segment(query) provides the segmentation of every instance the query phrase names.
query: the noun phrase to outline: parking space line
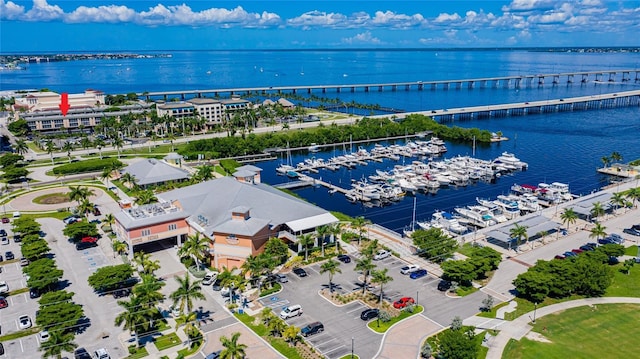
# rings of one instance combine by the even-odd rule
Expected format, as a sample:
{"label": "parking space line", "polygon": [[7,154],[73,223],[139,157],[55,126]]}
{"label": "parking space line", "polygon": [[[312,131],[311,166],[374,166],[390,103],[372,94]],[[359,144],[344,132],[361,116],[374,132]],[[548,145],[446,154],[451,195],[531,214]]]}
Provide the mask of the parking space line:
{"label": "parking space line", "polygon": [[330,350],[322,352],[322,354],[326,356],[327,355],[330,353],[335,351],[344,347],[345,348],[347,347],[343,344],[341,344],[341,345]]}
{"label": "parking space line", "polygon": [[359,304],[356,308],[348,311],[345,313],[352,313],[352,312],[361,310],[366,306],[360,305]]}
{"label": "parking space line", "polygon": [[330,340],[323,342],[315,344],[315,346],[319,346],[324,345],[333,341],[337,340],[337,338],[332,337]]}
{"label": "parking space line", "polygon": [[309,266],[311,267],[306,267],[309,269],[313,271],[317,274],[320,274],[318,270],[317,272],[317,270],[312,267],[314,266]]}

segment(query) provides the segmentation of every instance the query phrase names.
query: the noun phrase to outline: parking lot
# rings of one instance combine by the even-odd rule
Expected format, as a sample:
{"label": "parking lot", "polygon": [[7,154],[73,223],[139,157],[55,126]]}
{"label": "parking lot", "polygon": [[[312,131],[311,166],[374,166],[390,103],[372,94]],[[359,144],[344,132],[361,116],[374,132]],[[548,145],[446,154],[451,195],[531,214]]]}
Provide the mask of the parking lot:
{"label": "parking lot", "polygon": [[[284,306],[299,304],[304,308],[302,316],[286,319],[287,323],[301,328],[315,321],[321,321],[324,326],[324,332],[309,336],[306,340],[323,355],[331,359],[351,353],[352,337],[355,353],[364,358],[374,357],[380,346],[383,336],[372,331],[366,326],[366,322],[360,319],[360,313],[369,307],[359,301],[340,306],[335,305],[320,295],[318,291],[328,287],[328,274],[320,274],[320,263],[305,267],[308,277],[301,278],[293,273],[286,274],[289,282],[283,284],[283,291],[261,300],[261,304],[272,308],[278,315]],[[395,279],[384,286],[384,299],[392,302],[404,296],[411,296],[424,306],[426,316],[444,326],[450,324],[454,314],[464,318],[477,313],[485,294],[477,292],[463,298],[449,298],[436,289],[439,279],[430,275],[415,280],[406,275],[401,274],[400,269],[407,264],[394,256],[375,262],[379,269],[388,268],[388,274]],[[361,274],[354,270],[357,258],[352,256],[351,263],[341,263],[342,273],[337,273],[333,279],[336,291],[343,294],[357,290],[362,290]],[[378,287],[370,287],[374,294],[378,294]]]}

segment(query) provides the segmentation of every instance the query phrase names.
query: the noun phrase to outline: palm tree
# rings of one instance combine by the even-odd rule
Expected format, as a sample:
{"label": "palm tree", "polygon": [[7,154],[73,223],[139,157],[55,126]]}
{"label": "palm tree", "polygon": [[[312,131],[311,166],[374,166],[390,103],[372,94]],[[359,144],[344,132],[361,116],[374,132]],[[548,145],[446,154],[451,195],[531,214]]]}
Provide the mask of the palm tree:
{"label": "palm tree", "polygon": [[566,208],[563,212],[560,217],[562,221],[562,222],[569,230],[569,225],[574,224],[575,224],[578,218],[578,217],[577,213],[572,209],[574,208]]}
{"label": "palm tree", "polygon": [[184,277],[174,277],[180,286],[169,296],[173,301],[173,305],[178,307],[182,313],[186,309],[187,313],[191,312],[193,307],[193,300],[198,299],[205,300],[205,296],[202,292],[201,281],[198,280],[194,281],[191,280],[187,272]]}
{"label": "palm tree", "polygon": [[26,154],[29,150],[28,146],[24,140],[16,140],[15,144],[14,145],[14,149],[18,154],[22,155]]}
{"label": "palm tree", "polygon": [[[260,277],[265,271],[269,269],[268,264],[264,256],[256,256],[250,255],[241,266],[243,276],[249,274],[252,281]],[[258,284],[258,290],[262,289],[261,288],[262,284],[260,281]]]}
{"label": "palm tree", "polygon": [[199,181],[205,181],[209,180],[213,178],[213,167],[208,165],[205,165],[197,167],[197,174],[193,177]]}
{"label": "palm tree", "polygon": [[364,294],[367,286],[367,278],[372,273],[370,272],[376,268],[376,265],[372,262],[372,258],[364,256],[365,257],[360,258],[356,263],[355,270],[358,271],[362,271],[362,272],[364,276],[364,282],[362,290],[363,295]]}
{"label": "palm tree", "polygon": [[333,224],[329,226],[329,233],[331,237],[330,237],[333,242],[335,242],[338,255],[341,251],[340,240],[338,237],[341,233],[341,228],[339,224]]}
{"label": "palm tree", "polygon": [[281,318],[277,317],[275,319],[270,321],[267,327],[270,331],[270,333],[274,336],[280,336],[281,334],[287,326],[287,324]]}
{"label": "palm tree", "polygon": [[92,146],[92,142],[87,137],[83,137],[81,140],[81,147],[82,147],[86,150],[90,147]]}
{"label": "palm tree", "polygon": [[208,257],[210,248],[210,243],[208,237],[200,236],[199,231],[194,234],[187,237],[187,238],[178,251],[179,258],[190,257],[194,260],[197,268],[201,268],[201,261]]}
{"label": "palm tree", "polygon": [[305,251],[305,261],[309,260],[308,259],[308,247],[314,243],[314,238],[310,235],[312,234],[303,234],[297,237],[300,245],[302,245]]}
{"label": "palm tree", "polygon": [[116,254],[121,255],[122,255],[127,251],[128,247],[128,246],[125,242],[119,241],[113,241],[112,244],[112,248],[114,252],[114,259]]}
{"label": "palm tree", "polygon": [[[541,240],[542,244],[545,244],[544,237],[549,233],[546,231],[540,231],[536,234]],[[533,241],[532,243],[532,250],[533,248]]]}
{"label": "palm tree", "polygon": [[84,213],[84,216],[88,218],[88,214],[95,208],[95,205],[85,199],[79,204],[77,208],[79,212]]}
{"label": "palm tree", "polygon": [[637,188],[632,188],[626,191],[626,195],[625,196],[626,198],[631,200],[634,208],[636,206],[636,202],[639,198],[640,200],[640,187],[635,187]]}
{"label": "palm tree", "polygon": [[123,183],[124,184],[128,184],[130,189],[137,187],[137,183],[136,185],[137,179],[130,173],[126,172],[121,176],[121,180]]}
{"label": "palm tree", "polygon": [[624,197],[623,193],[619,192],[615,192],[617,193],[613,193],[610,202],[615,205],[616,209],[616,210],[621,207],[625,207],[626,203],[626,199]]}
{"label": "palm tree", "polygon": [[136,335],[142,331],[140,330],[146,330],[149,328],[150,324],[145,315],[146,311],[140,310],[138,302],[133,298],[127,302],[126,300],[118,301],[117,304],[125,309],[124,311],[118,314],[115,318],[115,325],[118,326],[122,325],[124,330],[128,330]]}
{"label": "palm tree", "polygon": [[91,196],[95,194],[95,192],[87,187],[78,186],[74,187],[69,185],[70,191],[68,195],[68,196],[70,200],[75,201],[80,205],[83,202],[87,200]]}
{"label": "palm tree", "polygon": [[378,302],[379,304],[382,300],[383,294],[383,286],[388,283],[392,281],[393,281],[393,277],[389,276],[387,273],[389,268],[385,268],[381,270],[372,270],[372,282],[380,285],[380,290]]}
{"label": "palm tree", "polygon": [[522,226],[518,224],[515,224],[510,230],[510,237],[516,239],[517,246],[520,246],[521,244],[522,239],[528,240],[527,229],[529,228],[526,226]]}
{"label": "palm tree", "polygon": [[143,274],[141,277],[142,281],[133,287],[133,292],[137,300],[141,307],[148,309],[154,308],[156,304],[164,300],[165,296],[160,291],[167,283],[158,280],[153,274]]}
{"label": "palm tree", "polygon": [[74,147],[72,143],[68,141],[66,141],[63,145],[62,150],[67,152],[68,159],[69,163],[71,163],[72,157],[71,158],[71,153],[74,149]]}
{"label": "palm tree", "polygon": [[605,211],[603,206],[602,203],[598,202],[594,202],[596,203],[593,203],[590,213],[593,218],[597,218],[605,214]]}
{"label": "palm tree", "polygon": [[50,140],[49,139],[46,143],[45,148],[46,152],[50,155],[52,165],[54,165],[54,163],[53,152],[55,151],[55,147],[52,141]]}
{"label": "palm tree", "polygon": [[358,233],[358,245],[360,245],[362,237],[363,237],[364,233],[364,228],[368,221],[363,217],[361,216],[357,216],[352,223],[352,227],[355,228]]}
{"label": "palm tree", "polygon": [[326,236],[328,235],[330,230],[329,226],[324,225],[316,228],[316,236],[319,241],[320,241],[322,253],[322,257],[324,257],[325,253],[324,251],[325,243]]}
{"label": "palm tree", "polygon": [[270,321],[271,321],[277,318],[277,316],[273,313],[273,309],[270,307],[265,307],[258,315],[262,324],[266,326],[268,326]]}
{"label": "palm tree", "polygon": [[182,313],[176,320],[176,325],[175,329],[177,330],[180,326],[185,325],[184,332],[191,338],[198,336],[199,332],[198,328],[196,326],[198,314],[196,311],[186,313]]}
{"label": "palm tree", "polygon": [[340,268],[340,264],[332,259],[329,259],[329,260],[322,264],[320,270],[320,274],[327,273],[329,273],[329,282],[330,292],[333,292],[333,285],[332,281],[333,277],[336,273],[342,273],[342,272]]}
{"label": "palm tree", "polygon": [[143,251],[139,251],[134,254],[133,262],[136,266],[136,270],[141,274],[152,274],[155,270],[159,269],[159,261],[151,259],[151,255]]}
{"label": "palm tree", "polygon": [[621,161],[623,157],[619,152],[615,151],[609,156],[612,161],[619,162]]}
{"label": "palm tree", "polygon": [[120,151],[124,144],[124,141],[118,136],[116,136],[112,141],[113,146],[117,149],[118,157],[119,159],[121,156],[121,155]]}
{"label": "palm tree", "polygon": [[135,203],[139,205],[143,205],[152,203],[157,202],[157,199],[154,194],[152,190],[148,189],[147,190],[141,191],[138,194],[138,195],[135,200]]}
{"label": "palm tree", "polygon": [[107,187],[111,187],[109,185],[109,181],[113,172],[114,171],[110,168],[106,168],[104,169],[103,170],[101,176],[100,174],[100,179],[106,182]]}
{"label": "palm tree", "polygon": [[611,161],[611,159],[607,156],[603,156],[601,159],[601,160],[603,163],[603,168],[606,168],[609,164]]}
{"label": "palm tree", "polygon": [[49,332],[49,340],[41,343],[40,349],[43,353],[43,358],[53,357],[60,358],[63,351],[68,352],[73,352],[78,346],[73,340],[75,336],[73,333],[65,333],[61,330],[56,330]]}
{"label": "palm tree", "polygon": [[107,213],[104,217],[104,222],[109,225],[111,233],[113,230],[112,226],[115,222],[115,218],[113,214],[111,213]]}
{"label": "palm tree", "polygon": [[93,146],[97,148],[99,151],[100,159],[103,159],[102,150],[104,148],[105,144],[104,140],[101,138],[96,138],[93,142]]}
{"label": "palm tree", "polygon": [[220,336],[220,342],[224,348],[220,354],[220,359],[237,359],[245,357],[246,353],[247,345],[239,343],[238,342],[241,333],[235,331],[230,339],[225,336]]}
{"label": "palm tree", "polygon": [[590,231],[589,238],[594,238],[599,239],[604,237],[607,235],[606,231],[606,227],[604,226],[600,223],[596,223],[596,224]]}

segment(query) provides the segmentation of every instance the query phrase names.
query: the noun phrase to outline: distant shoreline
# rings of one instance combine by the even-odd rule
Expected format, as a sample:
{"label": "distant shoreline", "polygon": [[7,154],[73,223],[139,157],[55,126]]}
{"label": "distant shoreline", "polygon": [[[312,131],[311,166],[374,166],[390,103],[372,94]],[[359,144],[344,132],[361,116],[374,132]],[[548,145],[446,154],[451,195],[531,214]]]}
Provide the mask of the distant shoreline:
{"label": "distant shoreline", "polygon": [[155,53],[147,54],[124,52],[111,52],[109,53],[64,53],[48,54],[44,53],[38,54],[22,54],[0,55],[0,63],[5,64],[17,63],[20,64],[32,64],[54,62],[76,61],[91,60],[111,60],[134,59],[168,58],[169,58],[173,55],[164,53],[160,54]]}

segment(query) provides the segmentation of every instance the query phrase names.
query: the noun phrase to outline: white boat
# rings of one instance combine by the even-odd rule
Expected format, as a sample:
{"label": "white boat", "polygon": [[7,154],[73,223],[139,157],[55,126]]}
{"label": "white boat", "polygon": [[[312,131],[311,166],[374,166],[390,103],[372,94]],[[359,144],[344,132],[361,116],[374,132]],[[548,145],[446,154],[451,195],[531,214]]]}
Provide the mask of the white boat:
{"label": "white boat", "polygon": [[308,147],[308,151],[314,153],[319,152],[321,148],[320,146],[315,143],[313,143]]}
{"label": "white boat", "polygon": [[532,212],[536,212],[541,209],[538,199],[535,195],[531,194],[524,194],[519,196],[518,197],[518,202],[519,208],[521,211]]}
{"label": "white boat", "polygon": [[476,227],[485,228],[497,224],[497,222],[493,220],[492,216],[489,212],[486,207],[478,206],[470,206],[466,207],[456,207],[455,210],[460,216],[470,224]]}
{"label": "white boat", "polygon": [[290,165],[285,164],[281,164],[276,168],[276,172],[279,174],[285,175],[286,174],[290,171],[292,171],[296,170],[296,168]]}
{"label": "white boat", "polygon": [[507,221],[508,220],[504,215],[501,208],[492,201],[478,198],[475,200],[479,203],[478,204],[486,208],[492,216],[493,219],[498,223],[503,223]]}
{"label": "white boat", "polygon": [[512,196],[499,195],[494,202],[497,205],[502,208],[503,213],[507,219],[511,220],[520,216],[520,211],[519,206],[517,200],[510,197]]}
{"label": "white boat", "polygon": [[445,229],[452,233],[457,234],[463,234],[468,232],[468,228],[465,226],[459,223],[458,219],[454,217],[451,213],[445,212],[435,212],[433,215],[434,219],[441,225],[443,229]]}
{"label": "white boat", "polygon": [[503,152],[501,156],[498,157],[492,162],[509,170],[523,170],[527,168],[528,164],[524,162],[517,158],[513,153]]}

